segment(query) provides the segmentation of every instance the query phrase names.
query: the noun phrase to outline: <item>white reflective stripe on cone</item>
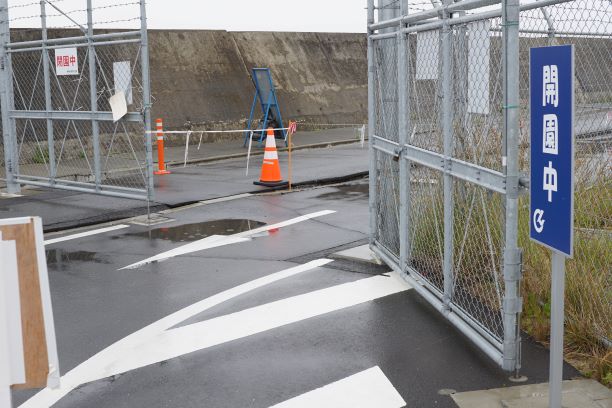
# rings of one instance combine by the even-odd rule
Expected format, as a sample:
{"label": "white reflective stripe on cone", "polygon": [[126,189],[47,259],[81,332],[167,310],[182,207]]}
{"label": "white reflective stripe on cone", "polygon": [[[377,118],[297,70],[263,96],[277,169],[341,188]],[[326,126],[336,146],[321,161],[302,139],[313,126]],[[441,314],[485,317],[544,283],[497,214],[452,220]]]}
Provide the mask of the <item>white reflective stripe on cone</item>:
{"label": "white reflective stripe on cone", "polygon": [[276,151],[265,151],[264,154],[264,160],[278,160],[278,152]]}
{"label": "white reflective stripe on cone", "polygon": [[275,139],[273,135],[268,135],[266,141],[266,148],[276,148],[275,141]]}

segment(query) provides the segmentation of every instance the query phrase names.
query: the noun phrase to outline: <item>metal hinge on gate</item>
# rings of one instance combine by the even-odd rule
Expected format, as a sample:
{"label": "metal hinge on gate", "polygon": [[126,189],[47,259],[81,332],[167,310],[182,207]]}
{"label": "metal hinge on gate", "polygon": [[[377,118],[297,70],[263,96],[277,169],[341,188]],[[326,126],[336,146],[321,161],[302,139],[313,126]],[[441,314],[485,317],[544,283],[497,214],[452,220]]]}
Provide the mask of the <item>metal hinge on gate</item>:
{"label": "metal hinge on gate", "polygon": [[394,154],[393,159],[394,161],[398,162],[404,152],[405,152],[406,148],[405,146],[403,147],[399,147],[394,150]]}
{"label": "metal hinge on gate", "polygon": [[523,175],[519,176],[519,194],[525,194],[529,193],[530,185],[530,179],[528,175]]}
{"label": "metal hinge on gate", "polygon": [[506,266],[504,269],[504,279],[507,281],[517,281],[521,278],[522,272],[522,251],[519,247],[515,249],[508,249],[504,251],[504,263]]}
{"label": "metal hinge on gate", "polygon": [[521,312],[522,310],[522,297],[518,297],[514,298],[507,298],[503,299],[503,309],[504,313],[509,314],[517,314]]}

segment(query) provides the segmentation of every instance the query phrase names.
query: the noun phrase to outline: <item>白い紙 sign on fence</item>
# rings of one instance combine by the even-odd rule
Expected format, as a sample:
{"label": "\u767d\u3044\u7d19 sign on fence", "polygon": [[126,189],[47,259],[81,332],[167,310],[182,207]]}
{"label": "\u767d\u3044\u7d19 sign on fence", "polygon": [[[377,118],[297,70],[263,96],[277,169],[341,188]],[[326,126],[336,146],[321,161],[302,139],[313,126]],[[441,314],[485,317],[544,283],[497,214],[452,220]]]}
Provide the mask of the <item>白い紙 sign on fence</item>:
{"label": "\u767d\u3044\u7d19 sign on fence", "polygon": [[573,129],[574,107],[574,89],[573,84],[574,60],[573,45],[533,48],[530,53],[531,157],[530,186],[530,238],[556,251],[571,257],[573,252],[573,202],[574,134]]}

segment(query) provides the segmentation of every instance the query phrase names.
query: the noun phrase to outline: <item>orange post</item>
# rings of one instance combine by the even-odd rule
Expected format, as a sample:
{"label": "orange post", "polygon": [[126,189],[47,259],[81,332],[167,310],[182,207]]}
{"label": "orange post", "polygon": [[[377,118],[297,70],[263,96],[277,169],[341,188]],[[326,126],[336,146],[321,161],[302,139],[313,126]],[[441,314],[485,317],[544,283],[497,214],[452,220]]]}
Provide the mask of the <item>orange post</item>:
{"label": "orange post", "polygon": [[158,170],[153,172],[155,175],[159,175],[170,174],[171,172],[166,169],[165,161],[164,156],[164,145],[163,126],[163,122],[161,118],[157,118],[156,121],[156,135],[157,139],[158,161]]}

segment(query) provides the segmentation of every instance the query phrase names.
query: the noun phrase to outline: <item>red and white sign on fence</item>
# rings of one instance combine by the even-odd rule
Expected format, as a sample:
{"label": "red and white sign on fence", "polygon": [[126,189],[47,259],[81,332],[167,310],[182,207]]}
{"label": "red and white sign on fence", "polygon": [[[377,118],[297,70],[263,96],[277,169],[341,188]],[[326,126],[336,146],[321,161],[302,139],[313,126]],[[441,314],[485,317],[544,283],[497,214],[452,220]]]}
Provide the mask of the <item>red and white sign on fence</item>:
{"label": "red and white sign on fence", "polygon": [[78,63],[78,59],[77,48],[73,47],[71,48],[60,48],[55,50],[55,66],[57,75],[79,75]]}

